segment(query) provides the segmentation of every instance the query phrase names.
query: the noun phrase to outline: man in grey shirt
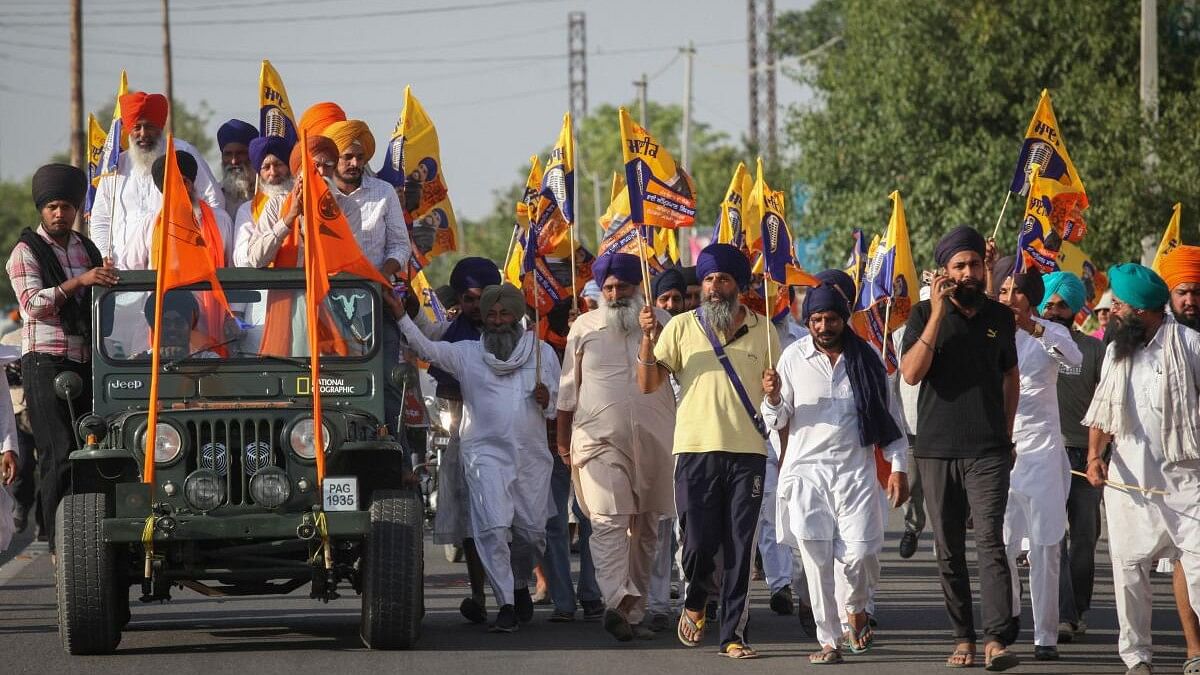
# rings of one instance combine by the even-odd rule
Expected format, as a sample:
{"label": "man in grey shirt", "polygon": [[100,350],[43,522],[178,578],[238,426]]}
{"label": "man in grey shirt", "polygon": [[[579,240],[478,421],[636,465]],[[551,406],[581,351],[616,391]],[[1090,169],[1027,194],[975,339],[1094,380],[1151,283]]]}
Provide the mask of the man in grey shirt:
{"label": "man in grey shirt", "polygon": [[[1072,337],[1083,354],[1083,362],[1079,368],[1060,367],[1057,389],[1063,439],[1072,471],[1086,471],[1088,428],[1081,425],[1100,379],[1105,350],[1104,342],[1073,329],[1075,317],[1084,304],[1085,290],[1082,281],[1075,274],[1061,271],[1044,276],[1045,298],[1039,309],[1042,317],[1070,328]],[[1100,513],[1101,491],[1091,486],[1086,478],[1073,475],[1067,503],[1068,532],[1061,547],[1059,597],[1060,612],[1059,641],[1065,643],[1086,632],[1085,612],[1089,609],[1092,595],[1095,566],[1095,550],[1100,531]]]}

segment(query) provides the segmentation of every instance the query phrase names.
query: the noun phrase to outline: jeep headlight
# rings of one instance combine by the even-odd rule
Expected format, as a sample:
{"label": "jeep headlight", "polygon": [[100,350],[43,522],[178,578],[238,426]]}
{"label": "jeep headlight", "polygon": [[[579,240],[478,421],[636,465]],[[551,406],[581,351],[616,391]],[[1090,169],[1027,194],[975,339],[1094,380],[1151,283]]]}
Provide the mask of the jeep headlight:
{"label": "jeep headlight", "polygon": [[[315,426],[313,418],[306,417],[296,421],[292,426],[289,435],[289,444],[295,454],[302,458],[311,460],[315,458]],[[328,422],[322,421],[322,444],[324,451],[328,452],[331,445],[333,432]]]}
{"label": "jeep headlight", "polygon": [[275,466],[268,466],[256,472],[250,481],[249,490],[255,503],[266,508],[278,508],[287,502],[291,495],[292,489],[290,479],[284,470]]}
{"label": "jeep headlight", "polygon": [[[168,464],[174,461],[180,456],[182,449],[182,436],[176,427],[166,422],[156,422],[154,457],[157,464]],[[143,428],[138,439],[138,449],[144,452],[148,429]]]}

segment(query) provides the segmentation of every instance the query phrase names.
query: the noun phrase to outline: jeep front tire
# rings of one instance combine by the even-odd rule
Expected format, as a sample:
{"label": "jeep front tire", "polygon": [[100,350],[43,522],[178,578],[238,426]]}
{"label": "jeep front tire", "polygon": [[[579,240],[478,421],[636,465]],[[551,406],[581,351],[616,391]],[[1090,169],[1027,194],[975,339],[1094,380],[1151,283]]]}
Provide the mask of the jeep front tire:
{"label": "jeep front tire", "polygon": [[416,492],[408,490],[374,491],[370,505],[370,528],[363,557],[362,606],[360,636],[365,646],[374,649],[406,649],[412,647],[419,637],[423,612],[423,505]]}
{"label": "jeep front tire", "polygon": [[103,542],[103,520],[107,513],[107,497],[100,492],[64,495],[56,514],[56,549],[57,557],[56,578],[59,630],[61,641],[66,652],[73,655],[102,654],[111,653],[120,642],[121,634],[114,583],[115,554],[111,547]]}

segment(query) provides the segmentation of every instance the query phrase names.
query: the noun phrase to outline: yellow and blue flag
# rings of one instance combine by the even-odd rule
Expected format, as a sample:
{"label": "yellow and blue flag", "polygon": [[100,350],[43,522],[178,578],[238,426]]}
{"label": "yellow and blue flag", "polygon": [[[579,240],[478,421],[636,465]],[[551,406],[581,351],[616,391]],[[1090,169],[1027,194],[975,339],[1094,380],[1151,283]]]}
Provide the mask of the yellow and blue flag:
{"label": "yellow and blue flag", "polygon": [[1084,185],[1071,160],[1053,109],[1049,93],[1044,89],[1041,93],[1038,105],[1027,129],[1010,188],[1011,192],[1025,195],[1033,186],[1029,168],[1036,163],[1040,168],[1039,172],[1042,177],[1059,183],[1074,190],[1082,195],[1081,210],[1088,206]]}
{"label": "yellow and blue flag", "polygon": [[284,138],[293,145],[298,139],[294,113],[281,77],[269,61],[265,59],[261,63],[259,82],[260,114],[260,135]]}
{"label": "yellow and blue flag", "polygon": [[1058,270],[1075,274],[1082,280],[1085,290],[1085,306],[1076,318],[1079,324],[1091,314],[1095,305],[1108,287],[1107,275],[1096,264],[1089,255],[1079,247],[1069,242],[1063,242],[1056,260]]}
{"label": "yellow and blue flag", "polygon": [[762,159],[758,157],[756,175],[750,194],[750,212],[755,219],[747,221],[749,226],[746,230],[748,248],[752,251],[757,250],[762,253],[763,272],[770,279],[784,286],[802,285],[807,286],[817,286],[820,282],[801,267],[795,257],[790,230],[786,221],[786,206],[784,192],[772,190],[766,183],[763,176]]}
{"label": "yellow and blue flag", "polygon": [[906,322],[912,305],[919,289],[916,267],[912,255],[905,213],[901,196],[897,190],[888,196],[893,202],[893,209],[886,234],[874,251],[870,262],[866,267],[857,308],[865,309],[881,302],[890,304],[889,331],[894,330]]}
{"label": "yellow and blue flag", "polygon": [[88,118],[88,139],[87,162],[87,173],[89,181],[83,211],[85,220],[89,217],[98,184],[105,143],[107,136],[104,129],[98,122],[93,114],[89,113]]}
{"label": "yellow and blue flag", "polygon": [[512,285],[520,287],[522,278],[522,267],[527,235],[536,210],[538,194],[542,179],[542,170],[538,157],[535,155],[530,157],[531,166],[522,196],[516,205],[515,214],[514,231],[512,237],[513,242],[503,269],[504,280]]}
{"label": "yellow and blue flag", "polygon": [[854,228],[852,235],[853,243],[852,250],[845,264],[844,271],[854,281],[856,290],[855,298],[851,299],[853,304],[857,305],[857,299],[861,292],[863,279],[865,275],[866,267],[870,257],[870,253],[865,235],[861,228]]}
{"label": "yellow and blue flag", "polygon": [[1057,267],[1056,259],[1063,242],[1078,243],[1087,231],[1081,212],[1087,205],[1086,195],[1074,186],[1063,184],[1056,180],[1041,177],[1041,166],[1035,163],[1031,168],[1031,182],[1024,216],[1018,238],[1016,272],[1020,273],[1035,267],[1043,273],[1053,272]]}
{"label": "yellow and blue flag", "polygon": [[1160,266],[1165,256],[1180,245],[1182,244],[1181,233],[1181,203],[1176,203],[1173,208],[1173,212],[1158,248],[1152,264],[1152,268],[1156,273],[1160,273]]}
{"label": "yellow and blue flag", "polygon": [[623,159],[630,200],[630,213],[634,222],[651,227],[675,228],[692,226],[695,219],[695,187],[690,176],[677,165],[668,152],[643,128],[632,120],[624,108],[619,108],[619,117]]}
{"label": "yellow and blue flag", "polygon": [[749,256],[744,228],[745,221],[743,211],[752,188],[751,178],[743,161],[738,163],[719,209],[718,218],[710,240],[715,243],[725,243],[737,247]]}
{"label": "yellow and blue flag", "polygon": [[418,207],[411,212],[404,208],[405,223],[408,227],[414,257],[422,267],[431,259],[446,252],[458,250],[459,235],[456,217],[450,201],[440,156],[440,148],[436,129],[423,107],[411,92],[411,86],[405,86],[404,106],[387,148],[382,165],[376,175],[402,191],[410,180],[420,183],[420,198]]}
{"label": "yellow and blue flag", "polygon": [[126,71],[122,69],[120,78],[113,115],[98,164],[98,173],[96,179],[97,186],[100,177],[116,172],[119,158],[122,152],[127,146],[127,131],[122,128],[120,98],[128,92],[128,83]]}

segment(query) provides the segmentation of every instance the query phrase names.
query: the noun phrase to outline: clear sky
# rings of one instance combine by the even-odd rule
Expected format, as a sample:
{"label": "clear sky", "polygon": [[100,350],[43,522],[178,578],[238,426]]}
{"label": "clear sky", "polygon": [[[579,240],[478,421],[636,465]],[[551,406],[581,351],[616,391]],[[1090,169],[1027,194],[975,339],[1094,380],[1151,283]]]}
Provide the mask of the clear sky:
{"label": "clear sky", "polygon": [[[643,73],[650,75],[649,98],[663,102],[682,101],[684,69],[677,47],[695,41],[694,117],[740,140],[748,123],[745,0],[443,0],[172,0],[175,98],[194,111],[203,103],[213,110],[209,133],[231,116],[258,124],[257,80],[261,58],[269,58],[282,76],[297,115],[315,101],[332,100],[369,125],[377,139],[376,167],[402,107],[404,85],[410,84],[437,126],[452,201],[462,217],[479,217],[491,208],[494,190],[506,187],[520,174],[529,154],[553,143],[568,105],[567,16],[569,11],[586,11],[589,107],[633,100],[635,80]],[[67,0],[5,1],[0,18],[0,177],[11,180],[25,177],[56,152],[67,150],[69,127],[69,33]],[[84,112],[99,110],[114,95],[121,68],[127,68],[131,89],[163,90],[160,0],[84,0]],[[804,90],[780,75],[778,97],[781,107],[802,101]],[[812,0],[776,0],[776,13],[809,6]]]}

